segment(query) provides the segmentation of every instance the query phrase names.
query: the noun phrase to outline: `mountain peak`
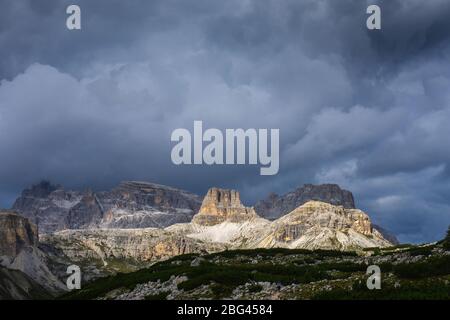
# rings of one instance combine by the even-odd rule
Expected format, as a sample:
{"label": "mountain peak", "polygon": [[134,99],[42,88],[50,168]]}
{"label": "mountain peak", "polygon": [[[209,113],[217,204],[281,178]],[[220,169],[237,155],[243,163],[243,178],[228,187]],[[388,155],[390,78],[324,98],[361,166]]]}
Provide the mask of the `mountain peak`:
{"label": "mountain peak", "polygon": [[43,180],[38,183],[33,185],[29,188],[25,189],[22,194],[24,196],[32,196],[38,198],[44,198],[54,191],[63,188],[59,185],[56,185],[47,180]]}
{"label": "mountain peak", "polygon": [[25,218],[12,211],[0,210],[0,256],[11,256],[15,257],[21,250],[24,246],[35,246],[38,242],[38,233],[36,225],[32,224]]}
{"label": "mountain peak", "polygon": [[305,223],[305,222],[325,228],[332,228],[338,230],[344,230],[353,229],[361,234],[368,235],[372,235],[372,229],[371,222],[368,215],[359,209],[348,209],[341,205],[338,206],[323,202],[314,200],[311,200],[298,207],[278,220],[286,223],[288,220],[290,224]]}
{"label": "mountain peak", "polygon": [[272,220],[276,219],[290,212],[308,201],[313,200],[325,202],[337,206],[342,205],[344,208],[351,209],[355,208],[355,204],[353,194],[349,191],[342,189],[338,184],[320,184],[322,185],[305,184],[305,185],[285,194],[281,196],[270,194],[263,200],[257,202],[255,206],[255,211],[260,215],[265,218]]}
{"label": "mountain peak", "polygon": [[40,232],[49,233],[66,229],[99,228],[132,228],[165,227],[171,224],[190,221],[192,217],[200,208],[201,200],[198,196],[189,192],[166,186],[147,182],[129,181],[122,182],[116,187],[111,190],[94,192],[89,190],[82,191],[65,189],[59,185],[54,185],[47,181],[43,181],[23,191],[21,196],[14,203],[12,209],[39,226]]}
{"label": "mountain peak", "polygon": [[240,195],[238,191],[213,187],[209,189],[202,203],[202,205],[197,215],[194,216],[193,221],[194,222],[201,225],[212,225],[219,224],[225,221],[235,222],[239,222],[251,219],[257,217],[256,212],[250,207],[245,207],[240,200]]}
{"label": "mountain peak", "polygon": [[142,190],[149,189],[157,189],[175,191],[179,191],[188,192],[186,191],[169,186],[155,183],[151,182],[141,181],[123,181],[119,183],[119,187],[123,188],[144,189]]}

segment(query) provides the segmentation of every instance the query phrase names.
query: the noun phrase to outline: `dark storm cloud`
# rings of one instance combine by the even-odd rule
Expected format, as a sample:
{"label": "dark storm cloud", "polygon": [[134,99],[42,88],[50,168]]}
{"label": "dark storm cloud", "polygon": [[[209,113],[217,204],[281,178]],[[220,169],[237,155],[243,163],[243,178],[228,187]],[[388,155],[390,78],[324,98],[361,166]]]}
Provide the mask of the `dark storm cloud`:
{"label": "dark storm cloud", "polygon": [[[354,192],[359,206],[368,211],[375,221],[400,235],[401,240],[419,242],[439,239],[450,222],[449,132],[447,121],[450,117],[450,72],[448,68],[450,57],[450,2],[443,0],[374,1],[382,7],[382,31],[368,31],[365,26],[367,2],[354,0],[254,1],[161,0],[125,2],[120,0],[36,1],[0,1],[0,147],[2,151],[0,171],[0,205],[7,206],[20,190],[43,177],[70,187],[109,188],[124,179],[152,180],[202,193],[211,185],[239,188],[249,204],[271,191],[285,192],[302,184],[323,182],[338,183]],[[257,167],[234,166],[224,167],[176,167],[170,161],[170,132],[177,127],[192,128],[193,120],[203,120],[205,127],[230,128],[281,128],[281,166],[278,176],[261,177]],[[68,31],[65,27],[65,8],[74,2],[82,7],[82,31]]]}

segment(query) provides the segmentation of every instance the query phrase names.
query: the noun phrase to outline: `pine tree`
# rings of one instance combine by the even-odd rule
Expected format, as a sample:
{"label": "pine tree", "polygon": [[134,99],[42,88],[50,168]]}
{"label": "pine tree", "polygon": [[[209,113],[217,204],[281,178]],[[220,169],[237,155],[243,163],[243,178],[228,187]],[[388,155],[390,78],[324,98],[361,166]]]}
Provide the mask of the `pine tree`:
{"label": "pine tree", "polygon": [[450,250],[450,225],[447,231],[446,237],[444,238],[443,243],[444,248],[447,248],[445,249]]}

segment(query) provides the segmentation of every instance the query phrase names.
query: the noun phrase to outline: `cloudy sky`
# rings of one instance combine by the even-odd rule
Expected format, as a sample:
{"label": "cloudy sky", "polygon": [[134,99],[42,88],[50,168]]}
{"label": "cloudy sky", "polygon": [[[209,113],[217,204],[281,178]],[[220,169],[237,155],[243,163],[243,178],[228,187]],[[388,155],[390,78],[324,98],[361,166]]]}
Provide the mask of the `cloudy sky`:
{"label": "cloudy sky", "polygon": [[[335,0],[150,0],[38,0],[0,1],[0,207],[8,207],[23,188],[44,178],[71,188],[109,189],[122,180],[146,180],[179,187],[202,194],[211,186],[237,188],[248,205],[271,192],[284,193],[306,183],[337,183],[354,193],[358,207],[367,211],[374,221],[391,230],[404,242],[420,242],[440,239],[450,222],[450,89],[450,1],[392,0],[387,1]],[[280,128],[280,170],[277,176],[259,176],[259,166],[174,166],[170,158],[170,133],[177,128],[192,128],[194,120],[203,120],[204,127],[229,128]],[[370,31],[365,27],[367,5],[378,3],[382,10],[382,31]],[[66,7],[73,3],[80,5],[82,12],[82,31],[66,30]]]}

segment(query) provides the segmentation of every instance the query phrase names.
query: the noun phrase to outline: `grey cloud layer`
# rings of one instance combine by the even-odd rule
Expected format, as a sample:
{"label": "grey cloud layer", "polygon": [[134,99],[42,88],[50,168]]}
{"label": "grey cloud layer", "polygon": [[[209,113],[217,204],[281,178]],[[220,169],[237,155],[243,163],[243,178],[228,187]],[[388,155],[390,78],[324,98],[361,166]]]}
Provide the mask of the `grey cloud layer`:
{"label": "grey cloud layer", "polygon": [[[450,118],[450,42],[450,3],[446,1],[378,1],[383,8],[383,31],[370,33],[365,27],[365,2],[355,0],[323,1],[205,1],[76,1],[82,8],[83,29],[78,33],[65,30],[65,7],[74,1],[24,1],[1,1],[0,27],[0,145],[2,152],[0,171],[0,205],[6,206],[22,188],[42,178],[47,178],[71,187],[108,188],[124,179],[150,180],[186,188],[201,193],[213,185],[239,188],[250,204],[270,191],[285,192],[303,183],[334,182],[354,191],[359,206],[369,212],[376,222],[398,233],[403,241],[427,241],[439,239],[450,222],[449,128],[447,123]],[[257,167],[177,167],[170,163],[170,133],[174,128],[190,127],[197,118],[208,127],[227,128],[281,128],[281,172],[275,177],[259,177]]]}

